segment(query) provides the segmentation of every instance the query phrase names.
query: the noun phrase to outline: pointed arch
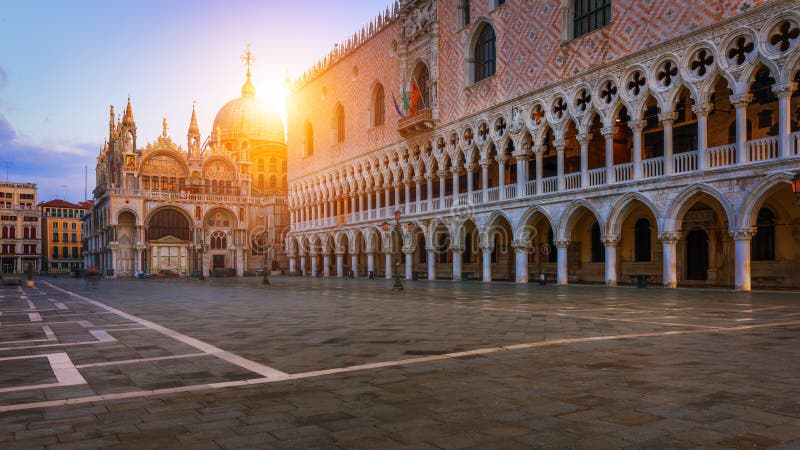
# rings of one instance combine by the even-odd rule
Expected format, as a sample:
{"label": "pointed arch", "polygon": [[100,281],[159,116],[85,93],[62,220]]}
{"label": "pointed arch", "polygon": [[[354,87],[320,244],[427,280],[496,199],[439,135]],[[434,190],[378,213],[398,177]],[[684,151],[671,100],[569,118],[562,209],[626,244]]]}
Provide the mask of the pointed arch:
{"label": "pointed arch", "polygon": [[605,222],[603,216],[599,213],[594,205],[582,198],[571,203],[562,214],[557,227],[558,232],[557,237],[558,240],[570,240],[572,235],[572,231],[576,221],[580,218],[581,209],[586,209],[593,215],[598,223],[603,234],[601,238],[605,238]]}
{"label": "pointed arch", "polygon": [[701,184],[694,184],[683,190],[672,202],[667,210],[666,214],[659,225],[659,229],[665,232],[670,232],[679,231],[681,228],[683,216],[691,205],[689,203],[692,198],[698,195],[705,194],[717,201],[724,211],[729,226],[736,223],[736,216],[733,208],[730,202],[725,195],[712,186]]}
{"label": "pointed arch", "polygon": [[[637,206],[637,202],[645,206],[652,214],[656,218],[660,217],[659,211],[650,199],[638,192],[629,192],[620,197],[613,205],[609,213],[606,225],[606,235],[620,235],[622,231],[622,225],[629,213]],[[656,223],[657,229],[657,233],[660,229]]]}

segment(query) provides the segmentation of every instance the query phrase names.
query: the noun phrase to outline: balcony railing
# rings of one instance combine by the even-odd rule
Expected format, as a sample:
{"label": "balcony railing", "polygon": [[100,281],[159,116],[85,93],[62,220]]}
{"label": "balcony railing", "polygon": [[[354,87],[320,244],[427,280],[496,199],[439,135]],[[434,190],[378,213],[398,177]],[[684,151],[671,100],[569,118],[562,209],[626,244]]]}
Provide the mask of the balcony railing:
{"label": "balcony railing", "polygon": [[[414,214],[441,211],[451,208],[454,204],[461,205],[471,202],[474,206],[509,199],[531,197],[542,194],[559,192],[558,176],[541,179],[542,193],[536,191],[537,180],[528,180],[524,185],[524,192],[518,192],[516,184],[504,185],[502,191],[505,198],[501,198],[501,188],[496,186],[485,190],[478,190],[471,193],[460,193],[457,197],[449,196],[427,200],[422,200],[408,205],[406,214]],[[616,183],[636,182],[640,179],[650,179],[666,176],[664,157],[645,159],[641,163],[641,178],[636,178],[635,165],[631,162],[613,166]],[[300,222],[293,223],[293,231],[300,231],[321,226],[332,226],[369,220],[367,217],[373,217],[377,219],[393,217],[396,206],[386,206],[363,214],[355,213],[339,216],[334,219]],[[704,149],[703,154],[706,170],[732,166],[737,164],[735,143]],[[777,159],[779,154],[779,140],[776,136],[749,141],[747,147],[751,163],[755,163]],[[698,172],[699,151],[691,151],[673,154],[673,174],[681,174]],[[587,183],[589,187],[603,186],[607,184],[607,171],[605,167],[599,167],[588,171]],[[563,191],[582,189],[583,183],[580,171],[564,175]],[[800,131],[790,135],[788,154],[800,156]]]}
{"label": "balcony railing", "polygon": [[111,188],[106,191],[112,195],[139,197],[154,200],[169,201],[200,202],[266,204],[277,198],[273,196],[269,197],[260,197],[239,195],[223,194],[194,194],[182,192],[163,191],[159,190]]}
{"label": "balcony railing", "polygon": [[418,111],[414,114],[408,116],[399,120],[397,124],[397,129],[400,134],[409,135],[425,131],[433,128],[435,124],[432,115],[432,111],[429,107]]}

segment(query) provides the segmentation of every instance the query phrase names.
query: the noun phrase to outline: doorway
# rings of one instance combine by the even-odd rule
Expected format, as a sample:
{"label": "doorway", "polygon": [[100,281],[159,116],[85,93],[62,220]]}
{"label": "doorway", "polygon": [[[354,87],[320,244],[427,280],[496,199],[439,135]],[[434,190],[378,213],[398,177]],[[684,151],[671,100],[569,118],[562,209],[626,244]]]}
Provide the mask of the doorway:
{"label": "doorway", "polygon": [[698,229],[688,232],[686,240],[686,265],[687,269],[686,280],[693,280],[704,281],[708,279],[709,259],[708,234],[703,230]]}
{"label": "doorway", "polygon": [[212,270],[223,269],[225,268],[225,255],[221,255],[217,254],[218,255],[212,255]]}

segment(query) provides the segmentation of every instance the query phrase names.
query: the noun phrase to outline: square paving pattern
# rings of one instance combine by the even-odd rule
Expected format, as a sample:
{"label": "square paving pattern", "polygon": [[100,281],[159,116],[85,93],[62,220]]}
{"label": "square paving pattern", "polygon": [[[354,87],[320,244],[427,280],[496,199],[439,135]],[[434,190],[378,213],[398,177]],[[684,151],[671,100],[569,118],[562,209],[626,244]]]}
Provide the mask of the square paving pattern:
{"label": "square paving pattern", "polygon": [[392,292],[392,280],[277,278],[266,288],[257,278],[198,280],[103,280],[95,289],[73,279],[38,279],[35,287],[0,287],[0,448],[240,448],[800,448],[800,295],[795,293],[615,288],[600,286],[547,286],[447,281],[406,283],[406,291]]}

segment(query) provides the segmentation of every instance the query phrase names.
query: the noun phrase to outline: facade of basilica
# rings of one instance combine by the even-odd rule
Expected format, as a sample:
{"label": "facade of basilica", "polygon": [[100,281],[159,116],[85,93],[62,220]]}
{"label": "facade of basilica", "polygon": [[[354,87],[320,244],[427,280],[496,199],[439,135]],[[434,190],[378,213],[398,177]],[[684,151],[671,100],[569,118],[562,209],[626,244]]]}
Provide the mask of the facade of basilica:
{"label": "facade of basilica", "polygon": [[227,103],[217,114],[211,135],[204,141],[200,133],[194,108],[188,130],[186,150],[169,137],[166,118],[163,123],[163,132],[155,141],[143,146],[137,146],[137,131],[130,99],[122,118],[115,119],[113,105],[110,112],[109,137],[97,160],[93,208],[84,216],[84,265],[114,276],[188,274],[244,276],[265,267],[265,253],[269,253],[270,270],[286,269],[286,259],[273,241],[278,241],[288,226],[287,195],[287,155],[283,123],[278,113],[268,108],[256,98],[255,88],[250,81],[249,49],[247,79],[242,88],[242,96]]}
{"label": "facade of basilica", "polygon": [[[285,244],[292,272],[323,276],[391,274],[397,255],[405,278],[503,280],[525,283],[534,275],[562,283],[631,283],[637,276],[665,286],[800,287],[800,208],[790,183],[800,170],[800,2],[793,0],[668,0],[648,2],[628,0],[457,1],[403,0],[386,10],[296,80],[288,103],[289,193],[291,228]],[[383,229],[383,221],[395,223],[395,211],[401,212],[402,236],[396,240]]]}

